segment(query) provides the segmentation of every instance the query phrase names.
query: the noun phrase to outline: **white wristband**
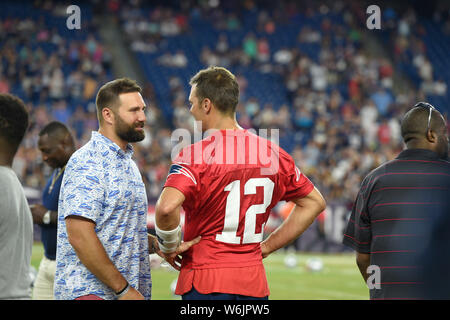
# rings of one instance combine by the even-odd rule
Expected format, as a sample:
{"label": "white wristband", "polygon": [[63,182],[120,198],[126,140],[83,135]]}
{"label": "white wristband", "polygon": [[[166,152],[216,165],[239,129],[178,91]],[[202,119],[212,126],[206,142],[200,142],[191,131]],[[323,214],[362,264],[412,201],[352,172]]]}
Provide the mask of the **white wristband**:
{"label": "white wristband", "polygon": [[175,251],[178,246],[181,242],[181,225],[180,225],[176,228],[172,230],[167,231],[159,229],[155,223],[155,228],[156,234],[158,241],[160,250],[164,253],[171,253]]}

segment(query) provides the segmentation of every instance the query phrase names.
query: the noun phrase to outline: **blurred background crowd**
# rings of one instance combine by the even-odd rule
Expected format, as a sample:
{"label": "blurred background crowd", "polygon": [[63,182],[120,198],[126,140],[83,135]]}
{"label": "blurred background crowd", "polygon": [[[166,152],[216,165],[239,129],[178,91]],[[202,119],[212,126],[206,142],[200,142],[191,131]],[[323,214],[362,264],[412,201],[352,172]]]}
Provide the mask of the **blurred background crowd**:
{"label": "blurred background crowd", "polygon": [[[366,26],[368,2],[360,1],[258,1],[254,0],[236,1],[205,0],[161,1],[120,0],[81,2],[81,30],[69,30],[66,25],[68,3],[57,1],[5,1],[0,4],[0,92],[10,92],[18,95],[25,101],[31,115],[31,126],[14,161],[14,168],[25,187],[38,192],[42,189],[51,170],[45,165],[37,148],[38,131],[51,120],[61,121],[71,127],[79,148],[90,139],[92,131],[98,128],[95,105],[95,96],[101,84],[120,76],[116,71],[122,62],[114,58],[111,48],[121,46],[136,64],[147,109],[146,139],[136,145],[134,156],[145,180],[150,205],[154,205],[164,183],[171,160],[171,153],[174,143],[171,139],[172,131],[177,128],[194,129],[188,106],[189,79],[199,70],[210,65],[219,65],[230,69],[238,78],[241,94],[238,110],[238,122],[245,128],[264,129],[279,129],[279,144],[292,155],[299,167],[316,185],[330,204],[336,203],[350,210],[364,175],[383,162],[394,158],[403,148],[399,125],[402,115],[418,101],[429,101],[448,117],[450,94],[447,87],[450,78],[450,4],[444,1],[428,1],[426,8],[414,1],[393,3],[379,1],[381,12],[381,30],[368,30]],[[121,41],[106,41],[102,36],[102,28],[115,28]],[[105,18],[112,24],[105,27]]]}

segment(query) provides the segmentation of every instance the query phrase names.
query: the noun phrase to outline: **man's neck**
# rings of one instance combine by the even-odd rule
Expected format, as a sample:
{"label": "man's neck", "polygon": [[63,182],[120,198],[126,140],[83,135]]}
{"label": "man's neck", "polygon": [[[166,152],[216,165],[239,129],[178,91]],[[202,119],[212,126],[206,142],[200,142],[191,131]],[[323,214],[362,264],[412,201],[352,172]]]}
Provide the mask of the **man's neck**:
{"label": "man's neck", "polygon": [[0,166],[12,167],[13,160],[15,155],[15,152],[11,152],[9,146],[1,141],[0,142],[0,150],[2,150],[2,152],[0,154]]}
{"label": "man's neck", "polygon": [[98,132],[115,143],[124,151],[128,150],[127,149],[128,142],[121,139],[113,132],[110,130],[105,129],[107,128],[99,128]]}
{"label": "man's neck", "polygon": [[412,140],[406,144],[406,148],[409,149],[423,149],[433,151],[435,152],[434,148],[428,143],[426,141]]}
{"label": "man's neck", "polygon": [[1,156],[0,154],[0,166],[12,167],[13,159],[13,157],[7,157],[7,156],[2,154]]}
{"label": "man's neck", "polygon": [[227,130],[241,130],[243,129],[238,123],[235,118],[229,117],[218,117],[214,122],[213,120],[209,126],[208,124],[208,129]]}

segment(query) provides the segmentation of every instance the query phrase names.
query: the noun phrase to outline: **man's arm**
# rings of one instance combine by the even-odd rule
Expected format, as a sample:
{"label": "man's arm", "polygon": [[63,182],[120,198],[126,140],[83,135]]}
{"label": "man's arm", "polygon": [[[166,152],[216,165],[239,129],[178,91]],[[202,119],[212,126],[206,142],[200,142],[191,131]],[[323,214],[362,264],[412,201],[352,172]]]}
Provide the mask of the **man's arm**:
{"label": "man's arm", "polygon": [[172,187],[165,187],[162,192],[156,204],[155,213],[155,222],[159,229],[166,231],[172,230],[178,227],[180,223],[180,215],[181,207],[185,199],[185,197],[183,193],[177,189]]}
{"label": "man's arm", "polygon": [[164,258],[160,249],[159,248],[158,240],[157,237],[149,233],[147,233],[148,242],[149,250],[149,254],[156,254],[163,258]]}
{"label": "man's arm", "polygon": [[318,190],[315,187],[308,195],[302,198],[298,198],[292,201],[296,204],[287,219],[275,231],[270,234],[268,238],[261,243],[262,256],[265,258],[271,253],[283,247],[291,242],[299,236],[312,224],[315,219],[326,207],[326,202]]}
{"label": "man's arm", "polygon": [[[30,210],[32,214],[33,220],[33,222],[40,225],[43,224],[43,218],[47,211],[49,211],[46,207],[41,204],[32,204],[34,205],[30,205]],[[57,211],[51,211],[50,209],[50,223],[53,224],[57,224],[58,215]]]}
{"label": "man's arm", "polygon": [[361,253],[357,252],[356,255],[356,262],[362,276],[365,282],[367,283],[367,280],[369,276],[367,272],[367,268],[369,267],[370,263],[370,254],[365,253]]}
{"label": "man's arm", "polygon": [[[155,213],[155,221],[157,228],[163,231],[174,231],[180,224],[180,215],[181,207],[185,199],[185,197],[183,193],[177,189],[172,187],[165,187],[162,192],[156,204]],[[173,252],[165,253],[161,252],[167,262],[175,268],[175,269],[180,270],[181,260],[182,259],[179,255],[188,250],[193,245],[199,242],[201,238],[199,235],[197,238],[187,242],[181,242],[177,248]]]}
{"label": "man's arm", "polygon": [[[68,239],[80,260],[86,267],[90,271],[101,281],[115,292],[119,292],[127,285],[127,281],[121,274],[109,258],[95,231],[95,223],[88,219],[76,216],[69,216],[65,219],[66,224]],[[124,300],[131,299],[140,300],[144,300],[143,296],[134,288],[130,287],[129,291],[119,299]]]}

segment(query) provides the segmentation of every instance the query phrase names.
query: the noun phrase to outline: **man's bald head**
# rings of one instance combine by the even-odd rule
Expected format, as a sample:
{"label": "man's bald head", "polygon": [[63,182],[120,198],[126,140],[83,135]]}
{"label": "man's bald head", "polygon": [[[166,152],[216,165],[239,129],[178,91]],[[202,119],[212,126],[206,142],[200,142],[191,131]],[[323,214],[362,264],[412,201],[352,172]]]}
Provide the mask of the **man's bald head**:
{"label": "man's bald head", "polygon": [[420,102],[414,106],[411,110],[406,113],[401,123],[401,133],[404,141],[408,148],[419,148],[428,149],[437,152],[442,157],[445,152],[445,158],[448,157],[448,140],[446,124],[445,120],[440,112],[428,103]]}

